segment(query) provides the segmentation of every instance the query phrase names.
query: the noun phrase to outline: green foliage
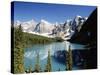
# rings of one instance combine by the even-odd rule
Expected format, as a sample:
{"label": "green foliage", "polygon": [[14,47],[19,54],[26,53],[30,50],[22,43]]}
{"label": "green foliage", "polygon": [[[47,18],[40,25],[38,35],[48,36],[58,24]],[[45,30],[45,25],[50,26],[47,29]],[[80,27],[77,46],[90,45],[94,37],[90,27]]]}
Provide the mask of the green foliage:
{"label": "green foliage", "polygon": [[72,65],[73,67],[72,63],[73,65],[72,56],[72,51],[70,47],[70,45],[68,51],[66,54],[67,54],[66,57],[66,70],[72,70]]}
{"label": "green foliage", "polygon": [[24,33],[23,35],[21,24],[18,28],[14,28],[14,47],[18,46],[21,45],[19,46],[24,46]]}
{"label": "green foliage", "polygon": [[24,33],[25,41],[25,43],[29,45],[36,44],[46,44],[50,43],[54,41],[52,38],[49,38],[38,35],[28,33]]}
{"label": "green foliage", "polygon": [[52,71],[51,62],[50,49],[48,52],[48,57],[46,67],[45,72],[51,72]]}
{"label": "green foliage", "polygon": [[37,53],[36,65],[35,66],[34,72],[40,72],[40,68],[39,61],[39,53]]}
{"label": "green foliage", "polygon": [[29,67],[25,69],[25,73],[33,73],[34,72],[31,64]]}
{"label": "green foliage", "polygon": [[56,37],[54,38],[55,42],[60,42],[65,41],[60,37]]}
{"label": "green foliage", "polygon": [[29,69],[29,73],[33,72],[32,71],[32,65],[30,65]]}
{"label": "green foliage", "polygon": [[[24,48],[30,45],[39,44],[48,44],[52,42],[56,42],[61,41],[63,40],[60,38],[49,38],[37,35],[23,32],[22,29],[21,25],[18,25],[20,26],[15,28],[13,27],[12,26],[12,30],[14,30],[14,34],[13,32],[14,36],[14,49],[12,49],[14,53],[14,73],[24,73],[25,72],[24,67],[24,59],[23,61],[24,57]],[[51,70],[51,64],[50,51],[48,51],[48,58],[46,67],[46,71],[50,72]],[[40,71],[39,60],[39,54],[37,54],[37,62],[35,66],[35,72],[39,72]]]}
{"label": "green foliage", "polygon": [[23,39],[23,34],[21,24],[18,28],[14,29],[14,50],[13,48],[14,52],[13,50],[14,54],[14,73],[24,73],[24,61],[23,63],[24,56],[24,50],[23,46],[24,48]]}
{"label": "green foliage", "polygon": [[60,71],[60,68],[57,70]]}

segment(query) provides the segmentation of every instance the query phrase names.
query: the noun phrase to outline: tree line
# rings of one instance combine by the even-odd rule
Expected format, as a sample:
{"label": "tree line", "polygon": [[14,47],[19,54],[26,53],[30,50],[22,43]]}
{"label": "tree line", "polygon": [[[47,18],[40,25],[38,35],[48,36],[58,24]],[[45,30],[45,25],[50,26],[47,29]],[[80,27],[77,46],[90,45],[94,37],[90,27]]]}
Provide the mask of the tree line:
{"label": "tree line", "polygon": [[[34,61],[36,61],[36,64],[34,68],[34,72],[32,69],[32,67],[28,67],[30,68],[27,70],[25,70],[24,65],[24,48],[30,45],[39,44],[45,44],[50,43],[54,41],[55,41],[55,39],[51,39],[46,37],[35,35],[27,33],[24,33],[21,26],[20,24],[19,27],[15,28],[13,27],[10,29],[14,30],[13,35],[14,33],[13,37],[14,37],[13,41],[14,39],[13,44],[14,44],[11,50],[12,50],[13,54],[14,55],[10,57],[13,59],[12,66],[13,64],[13,68],[12,73],[26,73],[24,72],[28,73],[32,72],[30,73],[35,72],[41,72],[41,68],[39,64],[40,64],[39,59],[39,53],[37,53],[37,57],[35,58],[38,58]],[[68,53],[68,57],[66,57],[66,70],[72,70],[72,53],[70,47],[69,48]],[[51,65],[52,60],[51,62],[50,50],[48,50],[48,54],[47,63],[45,66],[45,68],[44,72],[51,72],[52,70],[52,63]]]}

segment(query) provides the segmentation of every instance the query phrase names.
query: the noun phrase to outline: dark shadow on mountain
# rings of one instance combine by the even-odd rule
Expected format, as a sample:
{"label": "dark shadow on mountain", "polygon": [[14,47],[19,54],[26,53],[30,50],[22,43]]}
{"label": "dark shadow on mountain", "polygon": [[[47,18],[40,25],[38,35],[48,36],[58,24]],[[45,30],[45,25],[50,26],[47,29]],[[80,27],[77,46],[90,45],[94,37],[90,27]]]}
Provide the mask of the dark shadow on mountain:
{"label": "dark shadow on mountain", "polygon": [[75,33],[69,41],[72,42],[76,43],[85,44],[86,46],[86,51],[84,56],[85,56],[87,69],[92,69],[97,68],[97,7],[92,13],[88,19],[87,20],[82,27],[82,30],[81,28],[80,32]]}
{"label": "dark shadow on mountain", "polygon": [[92,13],[87,20],[83,25],[81,30],[79,31],[81,32],[77,32],[71,37],[72,38],[68,41],[76,43],[84,44],[88,45],[86,44],[96,45],[97,41],[97,7]]}

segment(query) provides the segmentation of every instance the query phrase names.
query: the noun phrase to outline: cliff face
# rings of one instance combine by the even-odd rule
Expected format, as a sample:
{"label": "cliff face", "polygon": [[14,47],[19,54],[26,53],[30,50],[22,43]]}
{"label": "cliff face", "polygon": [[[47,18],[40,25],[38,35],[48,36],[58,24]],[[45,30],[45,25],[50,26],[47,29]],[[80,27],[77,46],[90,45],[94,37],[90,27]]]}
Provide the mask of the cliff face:
{"label": "cliff face", "polygon": [[86,68],[88,69],[97,68],[97,7],[92,13],[88,19],[87,20],[82,27],[82,30],[81,28],[80,32],[75,33],[69,41],[72,42],[76,43],[85,44],[87,49],[85,53],[84,52],[85,56],[84,54],[85,57],[84,58],[86,62]]}
{"label": "cliff face", "polygon": [[84,44],[96,44],[97,42],[97,7],[92,13],[88,19],[87,20],[82,27],[82,30],[81,28],[80,32],[75,33],[69,41],[72,42]]}

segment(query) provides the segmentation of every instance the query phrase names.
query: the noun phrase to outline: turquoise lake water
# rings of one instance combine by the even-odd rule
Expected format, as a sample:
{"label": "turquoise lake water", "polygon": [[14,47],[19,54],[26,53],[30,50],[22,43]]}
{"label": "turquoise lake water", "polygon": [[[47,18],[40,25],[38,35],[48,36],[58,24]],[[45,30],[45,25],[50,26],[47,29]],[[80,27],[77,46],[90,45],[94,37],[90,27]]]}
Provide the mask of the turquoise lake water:
{"label": "turquoise lake water", "polygon": [[[47,62],[48,50],[50,50],[51,58],[52,67],[52,71],[56,71],[59,70],[59,67],[61,71],[65,71],[65,67],[66,69],[65,64],[63,64],[59,62],[58,62],[52,57],[56,51],[63,50],[67,50],[70,44],[71,48],[71,49],[75,50],[73,49],[78,49],[83,50],[84,49],[84,45],[77,44],[66,42],[68,41],[63,41],[65,42],[56,42],[44,45],[45,44],[39,44],[31,46],[33,47],[25,48],[24,61],[25,68],[29,68],[30,65],[33,69],[34,71],[34,67],[36,63],[36,55],[37,57],[36,53],[38,52],[39,53],[40,65],[41,69],[44,70],[45,68],[45,66]],[[73,69],[78,69],[78,67],[73,67]]]}

